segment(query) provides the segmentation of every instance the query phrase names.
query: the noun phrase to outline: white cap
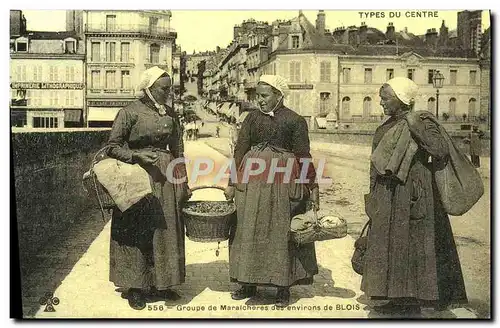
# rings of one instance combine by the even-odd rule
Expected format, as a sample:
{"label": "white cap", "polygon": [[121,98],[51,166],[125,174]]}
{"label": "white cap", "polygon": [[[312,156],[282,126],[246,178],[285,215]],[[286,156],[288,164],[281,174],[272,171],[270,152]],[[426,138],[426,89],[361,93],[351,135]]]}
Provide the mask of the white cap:
{"label": "white cap", "polygon": [[405,104],[409,106],[412,101],[414,102],[418,94],[419,89],[417,84],[413,81],[407,78],[401,77],[396,77],[386,82],[386,84],[390,85],[398,99]]}

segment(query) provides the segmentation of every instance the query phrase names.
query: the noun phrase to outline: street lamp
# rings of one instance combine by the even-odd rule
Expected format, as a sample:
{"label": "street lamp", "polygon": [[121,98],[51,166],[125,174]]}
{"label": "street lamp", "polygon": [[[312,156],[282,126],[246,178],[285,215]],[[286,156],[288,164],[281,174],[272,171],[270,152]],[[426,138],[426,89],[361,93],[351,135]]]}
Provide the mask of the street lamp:
{"label": "street lamp", "polygon": [[435,89],[436,87],[436,118],[439,119],[439,89],[443,87],[444,77],[438,70],[434,72],[433,79],[433,85]]}

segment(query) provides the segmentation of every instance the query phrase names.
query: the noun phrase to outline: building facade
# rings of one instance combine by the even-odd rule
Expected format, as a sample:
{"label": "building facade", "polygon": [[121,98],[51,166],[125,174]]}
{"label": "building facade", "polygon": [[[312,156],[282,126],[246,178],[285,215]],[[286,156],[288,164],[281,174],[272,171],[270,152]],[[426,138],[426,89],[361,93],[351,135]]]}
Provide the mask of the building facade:
{"label": "building facade", "polygon": [[120,109],[137,98],[138,92],[135,88],[135,81],[139,81],[142,73],[150,67],[157,66],[166,70],[172,77],[174,73],[173,52],[175,48],[176,33],[170,26],[171,13],[167,10],[163,11],[144,10],[140,11],[117,10],[117,11],[92,10],[88,11],[78,11],[73,17],[78,21],[80,15],[83,15],[85,41],[87,50],[86,55],[87,70],[86,75],[87,84],[86,103],[88,111],[86,121],[89,127],[109,127]]}
{"label": "building facade", "polygon": [[74,32],[27,32],[11,38],[12,43],[10,56],[11,118],[12,127],[46,128],[82,127],[85,104],[85,87],[84,42]]}

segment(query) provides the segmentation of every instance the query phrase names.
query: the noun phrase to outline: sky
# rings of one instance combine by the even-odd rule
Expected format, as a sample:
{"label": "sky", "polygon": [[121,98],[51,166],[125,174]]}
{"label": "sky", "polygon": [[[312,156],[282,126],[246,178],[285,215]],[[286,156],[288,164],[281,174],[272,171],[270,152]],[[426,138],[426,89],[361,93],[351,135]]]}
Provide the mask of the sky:
{"label": "sky", "polygon": [[[233,37],[233,26],[251,18],[259,21],[266,21],[270,23],[277,19],[290,19],[298,16],[298,10],[272,11],[239,10],[235,11],[227,10],[172,10],[171,27],[175,29],[178,35],[177,42],[183,50],[189,53],[215,49],[219,45],[222,49],[230,43]],[[332,30],[336,27],[342,26],[359,25],[364,22],[370,27],[378,28],[384,32],[389,22],[393,23],[397,31],[403,30],[406,26],[409,32],[419,35],[425,33],[427,29],[435,27],[438,31],[443,19],[450,30],[456,29],[457,21],[457,11],[437,10],[432,10],[433,17],[425,18],[411,17],[411,12],[423,12],[423,10],[369,11],[354,10],[325,10],[326,18],[326,27]],[[65,10],[23,10],[29,30],[52,31],[60,31],[65,30]],[[305,15],[314,25],[317,16],[318,10],[303,10]],[[490,26],[489,11],[483,11],[482,19],[483,31]],[[392,14],[400,13],[400,17],[388,17]],[[373,17],[366,17],[366,13],[371,13]]]}

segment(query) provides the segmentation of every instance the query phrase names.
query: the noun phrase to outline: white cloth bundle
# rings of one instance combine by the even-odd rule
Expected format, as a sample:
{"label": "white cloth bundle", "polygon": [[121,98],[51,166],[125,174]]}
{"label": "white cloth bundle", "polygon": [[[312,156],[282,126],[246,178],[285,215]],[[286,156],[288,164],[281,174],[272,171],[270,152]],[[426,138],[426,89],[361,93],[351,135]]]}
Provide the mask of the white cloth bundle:
{"label": "white cloth bundle", "polygon": [[94,165],[93,170],[96,175],[97,179],[107,191],[119,209],[123,212],[129,208],[147,195],[152,193],[151,181],[148,173],[138,164],[129,164],[113,159],[109,158],[101,161]]}

